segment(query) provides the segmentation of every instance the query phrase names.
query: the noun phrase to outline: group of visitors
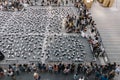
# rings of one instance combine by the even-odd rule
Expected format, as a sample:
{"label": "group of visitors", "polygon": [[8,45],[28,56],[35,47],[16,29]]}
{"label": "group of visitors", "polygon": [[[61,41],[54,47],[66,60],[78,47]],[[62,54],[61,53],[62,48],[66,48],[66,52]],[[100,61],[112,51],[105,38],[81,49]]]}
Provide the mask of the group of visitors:
{"label": "group of visitors", "polygon": [[48,5],[60,6],[63,5],[61,6],[67,5],[69,0],[42,0],[41,3],[42,6],[47,6],[45,5],[49,6]]}
{"label": "group of visitors", "polygon": [[0,3],[0,10],[7,11],[14,11],[18,10],[18,11],[22,8],[22,4],[20,4],[19,0],[15,1],[11,2],[13,1],[8,2],[10,1],[4,1]]}
{"label": "group of visitors", "polygon": [[112,63],[109,63],[105,65],[101,65],[95,64],[91,62],[92,63],[88,63],[90,64],[88,65],[79,64],[77,68],[77,73],[83,73],[84,75],[87,79],[88,80],[89,80],[90,76],[90,75],[94,74],[95,78],[95,80],[113,80],[113,78],[116,77],[114,76],[119,74],[118,71],[119,71],[118,68],[120,69],[119,65],[115,64],[117,63],[110,64]]}
{"label": "group of visitors", "polygon": [[[22,10],[24,7],[27,7],[27,6],[33,6],[33,5],[37,5],[38,3],[37,4],[38,0],[13,0],[13,1],[7,1],[8,0],[0,1],[0,9],[1,11],[19,11]],[[41,6],[49,6],[49,5],[53,5],[53,6],[64,6],[64,5],[68,5],[69,2],[69,0],[41,0]],[[70,1],[72,1],[70,0]],[[72,2],[73,2],[73,1]]]}
{"label": "group of visitors", "polygon": [[[79,32],[81,31],[86,27],[89,25],[90,25],[91,21],[90,22],[90,17],[91,17],[89,12],[87,8],[86,9],[86,5],[82,2],[84,1],[79,0],[79,6],[79,8],[77,5],[77,10],[78,12],[74,15],[70,15],[68,14],[64,21],[65,22],[65,26],[66,32],[71,33],[72,32],[73,34],[73,32],[77,33],[81,33]],[[78,2],[73,3],[75,4],[78,3]]]}
{"label": "group of visitors", "polygon": [[95,26],[96,25],[95,22],[92,17],[91,14],[84,3],[80,0],[78,1],[80,2],[75,2],[75,7],[77,7],[78,14],[76,15],[72,15],[72,16],[68,14],[66,18],[64,20],[65,29],[67,33],[80,33],[82,37],[83,37],[87,38],[90,44],[92,50],[96,58],[97,57],[100,55],[103,56],[105,51],[104,50],[103,45],[101,41],[101,38],[97,29]]}
{"label": "group of visitors", "polygon": [[33,2],[30,0],[16,0],[10,1],[4,0],[6,1],[1,1],[0,4],[0,10],[3,11],[21,11],[23,8],[24,7],[31,5],[33,5]]}
{"label": "group of visitors", "polygon": [[[6,76],[6,75],[11,77],[14,80],[15,80],[16,77],[14,76],[18,76],[22,73],[34,73],[34,75],[33,76],[38,78],[42,78],[41,77],[40,75],[38,77],[39,72],[41,74],[44,73],[58,74],[61,73],[65,75],[73,74],[73,79],[75,80],[79,80],[79,78],[85,78],[82,80],[89,80],[91,75],[92,76],[94,77],[94,80],[111,80],[116,76],[114,75],[119,75],[120,71],[120,66],[115,63],[111,64],[112,63],[109,63],[105,65],[99,65],[95,63],[91,62],[92,63],[83,63],[77,64],[71,63],[73,64],[60,63],[56,63],[46,64],[38,63],[34,64],[36,63],[26,64],[17,64],[9,65],[8,68],[6,68],[0,67],[0,77]],[[82,75],[82,77],[79,76]]]}

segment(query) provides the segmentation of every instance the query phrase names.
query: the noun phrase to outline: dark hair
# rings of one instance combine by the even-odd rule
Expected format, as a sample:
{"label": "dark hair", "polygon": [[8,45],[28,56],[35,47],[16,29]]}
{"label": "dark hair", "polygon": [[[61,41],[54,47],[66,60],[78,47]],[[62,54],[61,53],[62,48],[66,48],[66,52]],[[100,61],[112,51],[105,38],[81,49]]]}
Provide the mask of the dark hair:
{"label": "dark hair", "polygon": [[104,75],[105,78],[107,78],[107,75]]}
{"label": "dark hair", "polygon": [[91,32],[94,32],[96,30],[92,29]]}
{"label": "dark hair", "polygon": [[97,40],[98,40],[98,37],[94,38]]}

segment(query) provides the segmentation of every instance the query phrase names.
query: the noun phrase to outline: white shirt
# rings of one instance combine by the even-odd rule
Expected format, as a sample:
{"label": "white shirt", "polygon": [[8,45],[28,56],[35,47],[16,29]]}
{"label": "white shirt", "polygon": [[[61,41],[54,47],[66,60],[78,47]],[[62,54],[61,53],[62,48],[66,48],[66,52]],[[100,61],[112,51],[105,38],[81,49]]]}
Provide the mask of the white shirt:
{"label": "white shirt", "polygon": [[3,6],[1,4],[0,6],[0,10],[3,10]]}
{"label": "white shirt", "polygon": [[80,77],[79,80],[84,80],[84,78],[81,79]]}
{"label": "white shirt", "polygon": [[120,73],[120,67],[117,67],[115,70],[115,72]]}
{"label": "white shirt", "polygon": [[93,44],[95,44],[99,42],[97,40],[93,40]]}
{"label": "white shirt", "polygon": [[88,36],[87,31],[83,32],[85,31],[81,31],[81,36],[87,38],[88,38]]}

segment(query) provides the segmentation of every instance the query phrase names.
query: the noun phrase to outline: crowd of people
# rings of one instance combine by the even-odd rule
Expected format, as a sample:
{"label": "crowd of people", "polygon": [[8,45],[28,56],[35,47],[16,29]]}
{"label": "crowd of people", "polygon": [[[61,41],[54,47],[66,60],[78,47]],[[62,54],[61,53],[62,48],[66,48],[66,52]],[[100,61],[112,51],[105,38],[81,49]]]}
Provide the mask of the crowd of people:
{"label": "crowd of people", "polygon": [[101,55],[102,56],[104,56],[104,52],[105,52],[101,39],[100,35],[96,27],[94,26],[96,25],[94,20],[93,19],[91,14],[84,3],[80,0],[79,2],[75,2],[75,7],[77,8],[78,14],[76,15],[70,15],[68,14],[66,18],[64,20],[65,29],[67,33],[80,33],[82,37],[88,38],[87,39],[89,42],[92,50],[95,56],[97,57]]}
{"label": "crowd of people", "polygon": [[41,3],[42,6],[49,6],[50,5],[59,6],[63,5],[61,6],[68,5],[69,0],[42,0]]}
{"label": "crowd of people", "polygon": [[[12,12],[16,11],[20,11],[25,7],[30,6],[28,5],[34,5],[35,3],[35,0],[34,2],[30,0],[16,0],[10,1],[4,0],[0,2],[0,10],[3,11],[14,11]],[[34,3],[34,4],[33,4],[33,3]]]}
{"label": "crowd of people", "polygon": [[[90,63],[83,63],[77,64],[71,63],[73,64],[61,63],[50,63],[46,64],[38,63],[34,64],[36,63],[24,64],[12,64],[7,67],[9,68],[0,67],[0,78],[5,76],[9,76],[10,77],[14,80],[15,80],[16,76],[18,76],[22,74],[23,73],[29,73],[33,74],[34,72],[34,77],[42,78],[43,77],[39,75],[39,77],[38,76],[38,74],[46,73],[55,74],[60,74],[60,73],[64,75],[67,75],[72,74],[73,76],[73,80],[81,80],[78,78],[83,78],[83,80],[109,80],[113,80],[115,76],[115,75],[119,75],[120,71],[120,66],[115,63],[111,64],[112,63],[109,63],[105,65],[100,65],[92,62]],[[91,78],[90,76],[93,76],[92,79]],[[80,76],[81,75],[83,76]]]}
{"label": "crowd of people", "polygon": [[6,1],[1,2],[0,5],[0,10],[5,11],[13,11],[20,10],[22,8],[22,4],[20,4],[19,0],[15,1],[11,2],[13,1],[10,2]]}
{"label": "crowd of people", "polygon": [[[39,5],[38,4],[39,1],[37,0],[15,0],[11,1],[3,0],[5,1],[0,1],[0,10],[3,11],[20,11],[26,7],[29,6]],[[69,0],[40,0],[41,4],[41,6],[50,6],[48,5],[61,6],[68,5]],[[72,0],[72,2],[73,2],[73,1]]]}

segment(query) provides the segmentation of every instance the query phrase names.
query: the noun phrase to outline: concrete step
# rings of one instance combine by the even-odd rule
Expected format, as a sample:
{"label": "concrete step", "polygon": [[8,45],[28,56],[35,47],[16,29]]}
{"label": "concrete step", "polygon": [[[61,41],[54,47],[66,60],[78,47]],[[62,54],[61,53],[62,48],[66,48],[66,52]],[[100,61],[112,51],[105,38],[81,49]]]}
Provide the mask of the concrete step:
{"label": "concrete step", "polygon": [[104,41],[105,42],[104,45],[106,45],[111,46],[109,45],[114,46],[118,46],[119,48],[120,44],[119,42],[120,42],[120,41],[109,41],[110,42]]}
{"label": "concrete step", "polygon": [[[120,18],[119,12],[120,14],[120,9],[116,12],[108,8],[105,8],[101,7],[98,3],[94,3],[94,4],[91,10],[93,17],[97,25],[96,26],[99,31],[100,34],[104,45],[106,51],[110,60],[110,61],[120,63],[120,36],[119,38],[120,34],[120,20],[119,16]],[[120,4],[120,0],[116,0],[119,1]]]}
{"label": "concrete step", "polygon": [[[108,55],[109,54],[114,54],[114,55],[119,53],[119,50],[117,49],[106,49],[105,47],[105,49]],[[119,55],[119,57],[120,57],[120,56]]]}

